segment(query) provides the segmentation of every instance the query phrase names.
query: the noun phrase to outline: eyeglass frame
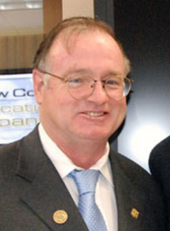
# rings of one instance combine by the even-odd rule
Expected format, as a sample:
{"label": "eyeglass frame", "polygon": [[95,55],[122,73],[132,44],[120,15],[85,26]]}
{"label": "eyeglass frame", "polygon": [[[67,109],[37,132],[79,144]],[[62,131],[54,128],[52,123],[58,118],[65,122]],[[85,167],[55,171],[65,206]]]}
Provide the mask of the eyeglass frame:
{"label": "eyeglass frame", "polygon": [[[99,81],[103,83],[104,84],[103,87],[104,88],[106,93],[108,97],[112,99],[117,101],[121,100],[127,96],[128,96],[129,92],[130,94],[131,86],[131,82],[134,82],[134,80],[130,78],[125,77],[125,78],[122,79],[126,79],[128,81],[129,85],[129,89],[126,95],[121,98],[117,99],[115,99],[111,97],[110,96],[107,91],[105,87],[105,81],[107,80],[98,80],[91,78],[94,82],[94,87],[92,91],[87,97],[83,97],[79,99],[75,97],[70,93],[69,88],[68,91],[69,93],[71,97],[72,97],[77,100],[79,100],[86,99],[92,95],[95,88],[95,83]],[[37,70],[43,73],[59,79],[66,83],[68,83],[68,82],[70,78],[66,77],[65,78],[46,71],[39,68],[37,68]]]}

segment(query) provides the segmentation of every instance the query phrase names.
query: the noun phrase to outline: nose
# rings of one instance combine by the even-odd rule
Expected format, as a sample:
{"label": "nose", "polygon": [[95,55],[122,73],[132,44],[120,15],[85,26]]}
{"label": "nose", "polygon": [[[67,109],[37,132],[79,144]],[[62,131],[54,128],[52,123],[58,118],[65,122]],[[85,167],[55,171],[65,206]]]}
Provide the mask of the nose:
{"label": "nose", "polygon": [[108,100],[108,96],[105,89],[104,84],[103,82],[96,80],[94,80],[94,84],[91,86],[93,89],[92,94],[86,99],[89,101],[96,103],[97,105],[101,105],[105,103]]}

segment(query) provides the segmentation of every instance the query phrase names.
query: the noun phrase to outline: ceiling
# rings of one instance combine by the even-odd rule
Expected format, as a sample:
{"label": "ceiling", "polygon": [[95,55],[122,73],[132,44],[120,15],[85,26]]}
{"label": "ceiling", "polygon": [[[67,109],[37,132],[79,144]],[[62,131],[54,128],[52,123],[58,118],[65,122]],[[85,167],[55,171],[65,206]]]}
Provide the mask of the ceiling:
{"label": "ceiling", "polygon": [[[36,34],[43,34],[43,0],[0,0],[0,36],[6,36]],[[62,0],[62,13],[63,19],[69,17],[78,15],[89,16],[94,17],[94,0]]]}
{"label": "ceiling", "polygon": [[27,9],[27,10],[30,9],[30,10],[33,9],[41,9],[42,7],[42,1],[44,0],[0,0],[0,10],[12,10]]}
{"label": "ceiling", "polygon": [[0,0],[0,36],[13,35],[31,34],[38,33],[42,33],[43,29],[43,0]]}

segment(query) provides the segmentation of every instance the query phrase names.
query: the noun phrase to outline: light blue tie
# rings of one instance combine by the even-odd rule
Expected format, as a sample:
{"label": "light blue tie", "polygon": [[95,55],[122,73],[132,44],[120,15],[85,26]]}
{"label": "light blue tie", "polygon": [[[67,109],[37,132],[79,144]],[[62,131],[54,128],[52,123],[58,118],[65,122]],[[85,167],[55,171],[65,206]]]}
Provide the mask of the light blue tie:
{"label": "light blue tie", "polygon": [[69,174],[74,180],[78,188],[79,194],[79,199],[78,208],[87,226],[90,231],[107,231],[106,225],[102,215],[96,203],[95,202],[95,191],[96,185],[100,172],[101,171],[95,170],[81,170],[83,171],[74,170]]}

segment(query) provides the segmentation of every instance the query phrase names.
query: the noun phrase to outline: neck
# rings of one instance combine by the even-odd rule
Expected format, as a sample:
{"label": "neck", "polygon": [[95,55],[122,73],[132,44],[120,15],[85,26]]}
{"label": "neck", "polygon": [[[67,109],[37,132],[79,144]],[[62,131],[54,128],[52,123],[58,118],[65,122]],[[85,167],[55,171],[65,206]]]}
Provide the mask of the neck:
{"label": "neck", "polygon": [[72,142],[66,142],[68,141],[60,142],[59,140],[55,140],[57,141],[54,141],[57,145],[74,164],[79,167],[86,169],[90,168],[92,166],[97,163],[97,161],[105,154],[106,144],[106,140],[105,142],[90,140],[80,140],[75,142],[71,141]]}
{"label": "neck", "polygon": [[65,134],[59,135],[55,132],[50,132],[51,130],[47,128],[44,127],[44,128],[48,135],[53,141],[63,152],[75,165],[82,168],[87,169],[96,164],[99,159],[105,154],[107,139],[93,139],[89,138],[89,139],[80,138],[76,139],[75,137],[65,137]]}

